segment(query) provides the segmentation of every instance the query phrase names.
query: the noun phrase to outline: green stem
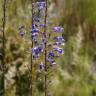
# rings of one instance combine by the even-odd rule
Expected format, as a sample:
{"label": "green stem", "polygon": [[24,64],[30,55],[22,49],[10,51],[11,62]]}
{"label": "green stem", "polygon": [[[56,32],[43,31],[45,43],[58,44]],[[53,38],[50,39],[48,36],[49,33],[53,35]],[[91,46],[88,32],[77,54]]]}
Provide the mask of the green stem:
{"label": "green stem", "polygon": [[[5,74],[5,70],[4,72],[5,66],[5,61],[4,63],[5,55],[5,31],[6,17],[6,0],[4,0],[3,7],[3,36],[2,40],[3,38],[2,45],[2,50],[3,48],[2,52],[3,50],[2,54],[3,52],[2,57],[3,55],[2,60],[2,69],[3,67],[2,72],[3,70],[2,79],[2,85],[3,83],[2,87],[3,91],[2,92],[2,96],[4,96],[5,92],[5,81],[4,83],[5,77],[4,78]],[[1,94],[0,93],[0,95],[1,95]]]}
{"label": "green stem", "polygon": [[47,0],[44,2],[46,2],[46,6],[45,15],[45,24],[44,33],[46,41],[45,44],[45,96],[47,96],[47,73],[46,75],[47,71],[47,34],[46,33],[47,29],[47,25],[46,27],[47,23],[46,20],[47,22]]}

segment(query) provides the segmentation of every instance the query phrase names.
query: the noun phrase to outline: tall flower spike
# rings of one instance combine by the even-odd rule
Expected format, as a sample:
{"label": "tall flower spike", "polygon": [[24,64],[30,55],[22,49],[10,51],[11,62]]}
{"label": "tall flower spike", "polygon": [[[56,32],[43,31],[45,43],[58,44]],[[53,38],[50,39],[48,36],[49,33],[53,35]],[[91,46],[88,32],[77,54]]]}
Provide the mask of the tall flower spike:
{"label": "tall flower spike", "polygon": [[[38,2],[32,3],[33,8],[32,10],[33,14],[32,19],[33,20],[32,24],[31,28],[32,27],[31,31],[32,43],[35,46],[32,46],[32,54],[34,61],[34,65],[36,60],[37,65],[38,63],[39,65],[38,64],[40,71],[41,69],[40,73],[41,71],[42,73],[42,69],[45,74],[44,75],[45,83],[44,81],[45,91],[45,96],[48,96],[48,80],[50,79],[46,73],[49,73],[47,72],[52,71],[51,67],[54,68],[51,66],[56,65],[56,58],[61,56],[64,52],[62,47],[64,46],[61,46],[65,44],[65,40],[64,39],[61,35],[64,30],[64,28],[60,26],[58,26],[51,28],[52,21],[51,23],[49,19],[47,16],[48,16],[47,13],[47,0],[38,0]],[[43,58],[43,60],[41,60],[41,55]],[[39,77],[39,78],[43,78],[41,77],[43,76]],[[48,31],[47,29],[48,26]],[[21,27],[20,30],[22,29]]]}

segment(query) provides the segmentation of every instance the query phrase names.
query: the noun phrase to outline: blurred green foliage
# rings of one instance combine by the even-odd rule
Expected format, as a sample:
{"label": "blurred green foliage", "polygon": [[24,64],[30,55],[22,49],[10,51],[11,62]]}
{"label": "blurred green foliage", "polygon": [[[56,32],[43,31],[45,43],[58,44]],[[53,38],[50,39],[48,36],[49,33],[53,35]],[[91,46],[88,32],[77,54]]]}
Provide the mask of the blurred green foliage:
{"label": "blurred green foliage", "polygon": [[[54,21],[55,24],[58,20],[58,24],[64,26],[65,30],[63,34],[63,35],[65,39],[65,44],[64,48],[65,52],[63,57],[59,60],[58,61],[58,66],[57,71],[53,80],[53,82],[50,88],[51,91],[53,95],[51,96],[96,96],[96,0],[54,0],[52,1],[50,0],[49,10],[52,10],[53,13],[48,13],[53,16],[56,12],[57,8],[58,10],[59,16],[60,18],[56,21]],[[19,37],[18,33],[18,29],[19,25],[23,24],[27,26],[27,27],[30,26],[31,22],[31,0],[7,0],[7,7],[6,34],[6,39],[5,37],[6,45],[6,61],[6,79],[9,75],[9,81],[5,81],[10,83],[9,84],[6,90],[6,96],[29,96],[30,93],[28,88],[29,84],[28,77],[28,69],[24,71],[24,64],[26,64],[30,63],[30,55],[28,50],[30,49],[30,43],[28,37],[27,38],[26,36],[27,40],[23,39],[23,40]],[[34,91],[34,96],[43,96],[44,89],[43,88],[42,82],[35,82],[37,86],[33,86],[35,90]],[[0,0],[0,39],[1,41],[2,19],[2,14],[3,14],[2,10],[2,6],[3,0]],[[16,75],[15,76],[11,77],[9,72],[13,72],[11,73]],[[10,69],[14,69],[15,68],[16,72]],[[25,34],[29,34],[28,32]]]}

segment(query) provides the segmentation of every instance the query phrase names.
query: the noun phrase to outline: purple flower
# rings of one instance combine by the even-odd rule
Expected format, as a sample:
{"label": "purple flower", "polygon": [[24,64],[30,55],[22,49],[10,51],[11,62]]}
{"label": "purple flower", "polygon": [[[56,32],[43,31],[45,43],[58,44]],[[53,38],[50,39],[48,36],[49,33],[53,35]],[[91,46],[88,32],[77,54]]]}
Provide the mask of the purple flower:
{"label": "purple flower", "polygon": [[52,45],[54,45],[61,46],[59,45],[64,45],[64,38],[61,36],[56,37],[54,38],[56,42]]}
{"label": "purple flower", "polygon": [[53,30],[55,32],[62,32],[64,29],[65,28],[59,27],[54,27]]}
{"label": "purple flower", "polygon": [[42,28],[45,28],[46,25],[44,24],[40,24],[41,29]]}
{"label": "purple flower", "polygon": [[38,42],[37,36],[34,36],[33,39],[34,43],[37,44]]}
{"label": "purple flower", "polygon": [[63,42],[56,42],[52,45],[60,46],[63,45],[61,46],[65,45]]}
{"label": "purple flower", "polygon": [[32,38],[37,37],[40,31],[40,30],[35,28],[35,30],[34,28],[31,32],[31,36]]}
{"label": "purple flower", "polygon": [[40,22],[40,18],[34,18],[33,20],[36,22]]}
{"label": "purple flower", "polygon": [[53,51],[49,52],[48,57],[54,57],[56,55],[52,52]]}
{"label": "purple flower", "polygon": [[40,66],[40,70],[44,70],[44,65],[41,61]]}
{"label": "purple flower", "polygon": [[23,25],[19,27],[19,33],[22,38],[25,34],[25,30],[24,29],[25,27]]}
{"label": "purple flower", "polygon": [[35,47],[36,48],[32,48],[33,57],[36,58],[38,58],[39,54],[37,48]]}
{"label": "purple flower", "polygon": [[46,43],[46,39],[44,35],[42,39],[42,44],[45,44]]}
{"label": "purple flower", "polygon": [[36,29],[36,25],[34,24],[32,24],[32,29]]}
{"label": "purple flower", "polygon": [[39,45],[38,48],[39,53],[42,52],[43,52],[43,46],[41,45]]}
{"label": "purple flower", "polygon": [[35,29],[32,30],[31,33],[39,33],[40,31],[40,30],[35,28]]}
{"label": "purple flower", "polygon": [[33,57],[35,58],[39,58],[38,57],[41,52],[43,52],[43,46],[41,45],[37,46],[39,47],[32,48]]}
{"label": "purple flower", "polygon": [[51,59],[48,58],[47,60],[51,65],[55,65],[56,64],[55,60]]}
{"label": "purple flower", "polygon": [[38,33],[31,33],[31,37],[33,38],[37,38],[38,37]]}
{"label": "purple flower", "polygon": [[46,7],[46,3],[44,2],[37,2],[37,5],[40,10],[44,9]]}
{"label": "purple flower", "polygon": [[25,34],[25,32],[24,31],[20,31],[19,33],[22,38]]}
{"label": "purple flower", "polygon": [[65,41],[63,37],[61,36],[56,37],[54,38],[57,42],[61,42]]}
{"label": "purple flower", "polygon": [[42,1],[40,2],[33,3],[34,7],[35,7],[41,10],[45,8],[46,7],[46,3]]}
{"label": "purple flower", "polygon": [[58,56],[62,55],[64,52],[62,48],[56,47],[55,46],[54,51],[57,51],[58,52]]}

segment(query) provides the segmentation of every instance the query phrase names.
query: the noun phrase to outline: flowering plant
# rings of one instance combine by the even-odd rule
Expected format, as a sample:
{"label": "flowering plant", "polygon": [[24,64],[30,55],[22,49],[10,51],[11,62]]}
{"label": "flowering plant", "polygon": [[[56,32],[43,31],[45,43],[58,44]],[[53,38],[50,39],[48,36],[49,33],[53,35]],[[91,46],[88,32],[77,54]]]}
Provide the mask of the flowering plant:
{"label": "flowering plant", "polygon": [[[48,20],[50,20],[50,16],[48,16],[47,11],[48,13],[47,6],[48,8],[47,3],[49,2],[45,1],[41,1],[33,3],[32,4],[33,8],[32,13],[32,24],[30,34],[32,41],[32,50],[31,48],[32,56],[34,58],[30,58],[33,60],[34,64],[38,62],[38,65],[36,65],[40,67],[38,67],[39,73],[44,73],[44,75],[40,77],[40,76],[37,75],[37,80],[45,80],[44,84],[45,84],[45,96],[49,95],[48,94],[47,92],[48,86],[48,82],[50,81],[48,76],[49,71],[53,71],[51,70],[56,64],[56,58],[60,57],[64,52],[62,47],[64,44],[64,38],[62,37],[62,33],[64,30],[64,28],[60,26],[55,26],[51,27],[50,21]],[[25,33],[24,26],[21,26],[19,29],[19,33],[21,37],[24,37]],[[37,73],[38,75],[38,72]],[[44,78],[45,76],[45,79]]]}

